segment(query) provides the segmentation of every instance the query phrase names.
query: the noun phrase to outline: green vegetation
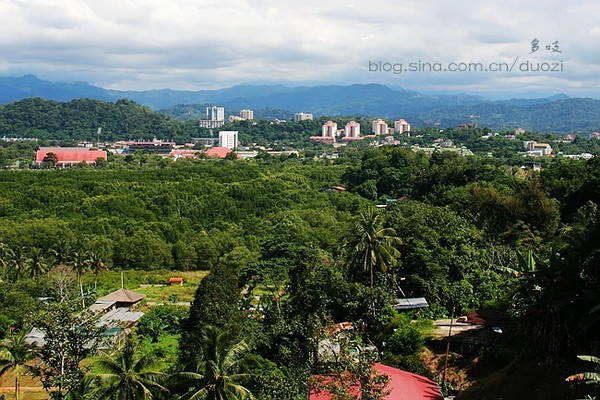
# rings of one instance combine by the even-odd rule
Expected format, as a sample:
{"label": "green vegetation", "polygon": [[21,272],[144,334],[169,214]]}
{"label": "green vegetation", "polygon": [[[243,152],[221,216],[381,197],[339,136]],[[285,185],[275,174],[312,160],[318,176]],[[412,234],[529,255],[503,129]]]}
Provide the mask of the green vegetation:
{"label": "green vegetation", "polygon": [[[542,171],[520,170],[515,174],[507,160],[435,152],[431,157],[399,147],[371,148],[348,147],[334,163],[296,157],[283,159],[265,155],[253,160],[180,160],[173,163],[134,154],[129,161],[110,161],[105,167],[62,170],[0,171],[0,240],[1,244],[0,327],[4,336],[11,327],[24,332],[36,321],[29,315],[51,312],[62,303],[76,304],[76,308],[46,319],[73,327],[70,319],[97,297],[121,286],[121,271],[125,287],[147,294],[146,312],[126,349],[102,359],[113,364],[104,383],[83,377],[103,373],[83,351],[72,358],[63,395],[86,392],[88,383],[97,397],[105,390],[114,390],[114,398],[150,398],[149,393],[171,393],[171,397],[195,394],[212,397],[221,389],[240,399],[249,392],[261,400],[294,400],[305,398],[310,375],[334,368],[319,352],[319,341],[335,323],[350,321],[354,328],[353,349],[373,344],[384,353],[380,361],[436,378],[420,356],[424,346],[431,346],[431,319],[491,307],[511,314],[512,323],[490,348],[478,344],[481,358],[502,358],[507,377],[518,357],[557,365],[574,362],[576,354],[594,354],[598,345],[599,307],[600,161],[547,160]],[[400,314],[392,305],[402,296],[428,298],[430,308]],[[58,388],[56,366],[48,358],[48,387]],[[218,341],[219,355],[206,351],[207,337]],[[166,376],[186,376],[194,381],[192,394],[186,384]],[[173,276],[184,277],[184,286],[139,286],[166,285]],[[353,372],[358,380],[371,375],[363,365]],[[329,190],[336,185],[347,187],[346,191]],[[178,303],[192,301],[189,310]]]}

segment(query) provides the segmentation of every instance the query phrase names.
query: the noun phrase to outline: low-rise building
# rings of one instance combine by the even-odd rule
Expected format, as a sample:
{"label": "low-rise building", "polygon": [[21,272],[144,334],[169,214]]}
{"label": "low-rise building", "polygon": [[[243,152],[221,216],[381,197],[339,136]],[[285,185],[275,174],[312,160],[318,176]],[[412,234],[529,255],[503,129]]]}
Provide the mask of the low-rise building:
{"label": "low-rise building", "polygon": [[48,164],[52,164],[59,167],[70,167],[84,162],[87,164],[94,164],[99,159],[107,160],[107,155],[106,151],[100,150],[92,150],[91,148],[81,147],[41,147],[36,152],[35,162],[38,166]]}

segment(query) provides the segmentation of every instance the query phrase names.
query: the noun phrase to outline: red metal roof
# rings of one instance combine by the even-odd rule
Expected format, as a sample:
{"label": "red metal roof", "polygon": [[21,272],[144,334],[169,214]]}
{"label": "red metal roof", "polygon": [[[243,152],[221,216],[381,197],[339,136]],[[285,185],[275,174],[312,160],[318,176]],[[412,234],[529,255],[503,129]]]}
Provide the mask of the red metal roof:
{"label": "red metal roof", "polygon": [[[212,157],[225,158],[228,154],[232,152],[232,150],[222,147],[213,147],[205,151],[205,153],[208,157]],[[238,153],[238,158],[242,158],[241,157]]]}
{"label": "red metal roof", "polygon": [[[376,371],[389,376],[389,380],[387,388],[391,393],[384,399],[389,400],[443,400],[444,398],[437,383],[425,377],[381,364],[376,363],[372,365]],[[309,396],[309,400],[331,400],[331,395],[326,392],[315,393],[311,390]]]}
{"label": "red metal roof", "polygon": [[98,158],[108,159],[106,151],[95,150],[91,150],[87,148],[79,147],[40,147],[38,151],[36,151],[36,163],[41,163],[48,153],[55,153],[58,159],[58,164],[68,164],[77,163],[84,161],[87,163],[93,163]]}

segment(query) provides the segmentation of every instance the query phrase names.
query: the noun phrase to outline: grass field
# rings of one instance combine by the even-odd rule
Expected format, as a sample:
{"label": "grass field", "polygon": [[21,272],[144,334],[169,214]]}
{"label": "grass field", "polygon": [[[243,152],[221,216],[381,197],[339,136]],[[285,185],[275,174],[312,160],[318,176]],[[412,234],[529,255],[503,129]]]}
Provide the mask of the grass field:
{"label": "grass field", "polygon": [[[176,299],[179,302],[191,302],[199,283],[204,277],[208,275],[209,271],[177,271],[163,270],[149,271],[127,270],[123,272],[123,283],[125,288],[146,295],[146,303],[160,303]],[[101,296],[109,293],[121,287],[121,271],[108,271],[99,276],[97,292]],[[169,277],[180,277],[184,278],[183,286],[169,286]],[[84,278],[85,284],[89,286],[93,285],[95,277],[90,274]]]}

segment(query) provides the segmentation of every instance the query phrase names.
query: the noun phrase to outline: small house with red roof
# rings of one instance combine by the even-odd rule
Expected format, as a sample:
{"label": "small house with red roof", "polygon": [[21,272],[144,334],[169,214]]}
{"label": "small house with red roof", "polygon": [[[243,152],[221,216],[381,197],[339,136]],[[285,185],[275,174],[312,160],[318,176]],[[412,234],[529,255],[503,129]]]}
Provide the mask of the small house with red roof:
{"label": "small house with red roof", "polygon": [[184,277],[171,277],[169,280],[170,287],[171,286],[183,286]]}

